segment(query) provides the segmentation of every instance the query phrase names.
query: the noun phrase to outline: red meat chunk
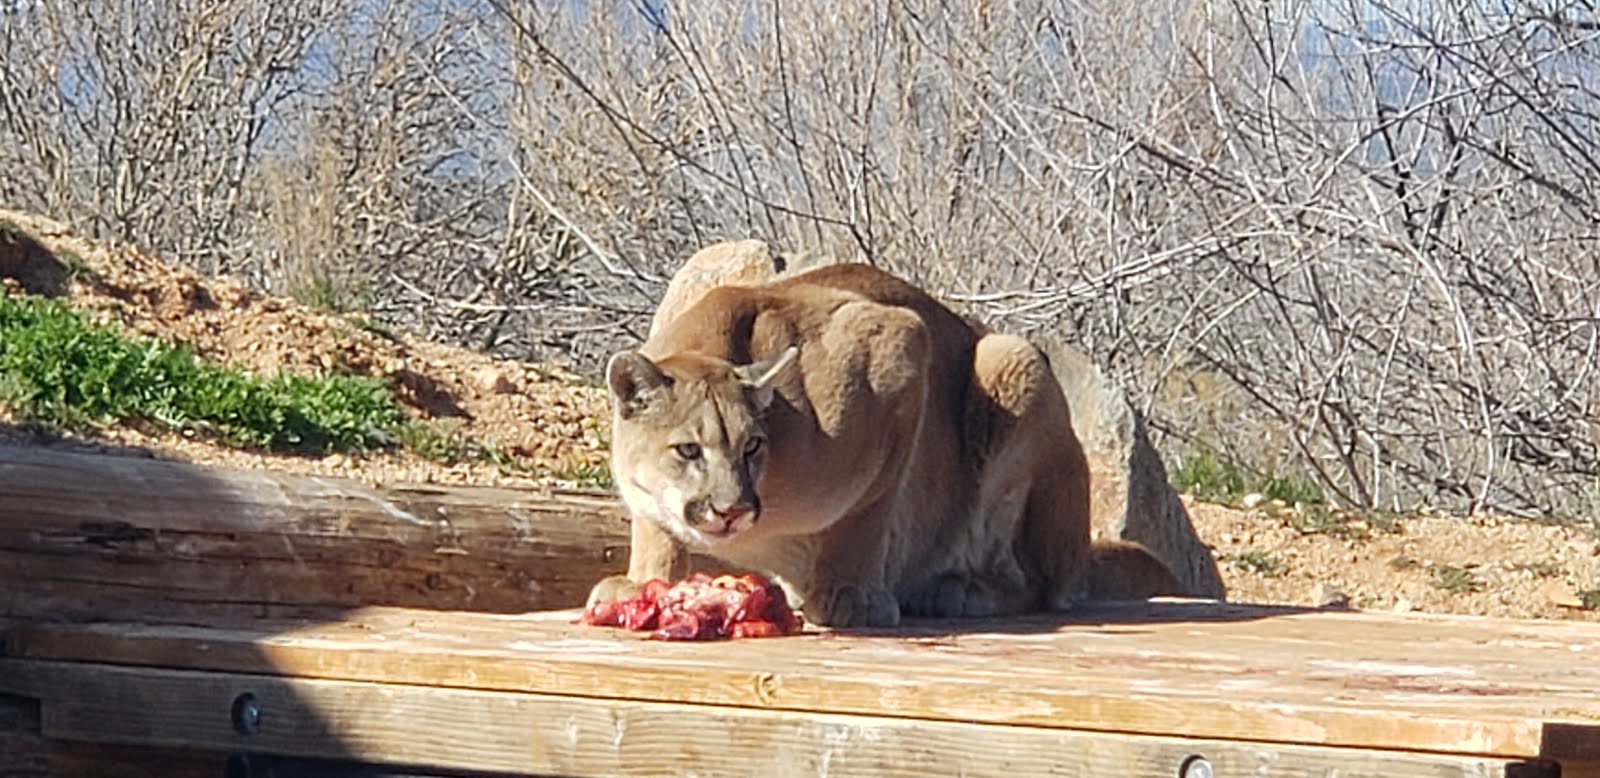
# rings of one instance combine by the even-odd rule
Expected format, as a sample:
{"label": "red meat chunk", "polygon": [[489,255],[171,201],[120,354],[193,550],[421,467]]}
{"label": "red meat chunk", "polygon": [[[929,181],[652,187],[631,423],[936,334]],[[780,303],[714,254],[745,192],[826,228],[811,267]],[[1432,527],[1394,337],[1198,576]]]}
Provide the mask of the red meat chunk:
{"label": "red meat chunk", "polygon": [[618,627],[638,631],[650,630],[652,638],[666,640],[701,640],[731,638],[771,637],[799,633],[803,622],[789,605],[782,588],[757,574],[713,576],[697,573],[672,585],[658,578],[645,583],[637,597],[592,606],[577,621],[581,624]]}

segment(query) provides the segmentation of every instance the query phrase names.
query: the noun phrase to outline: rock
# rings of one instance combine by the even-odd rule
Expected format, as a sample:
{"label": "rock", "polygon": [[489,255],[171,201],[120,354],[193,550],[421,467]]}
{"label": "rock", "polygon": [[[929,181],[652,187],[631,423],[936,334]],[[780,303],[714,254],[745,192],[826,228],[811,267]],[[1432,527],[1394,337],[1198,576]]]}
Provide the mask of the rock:
{"label": "rock", "polygon": [[766,243],[757,238],[713,244],[698,251],[674,274],[652,320],[650,334],[654,334],[666,323],[690,307],[711,289],[720,286],[755,285],[775,278],[784,271],[784,263],[774,255]]}
{"label": "rock", "polygon": [[[1148,437],[1143,421],[1126,397],[1081,351],[1056,339],[1034,337],[1033,341],[1049,358],[1072,411],[1074,430],[1082,443],[1090,463],[1092,528],[1096,537],[1135,541],[1145,546],[1170,569],[1189,595],[1224,600],[1225,588],[1210,549],[1201,542]],[[756,284],[828,262],[812,254],[778,257],[765,242],[752,239],[715,244],[699,250],[674,275],[651,323],[652,334],[715,286]]]}
{"label": "rock", "polygon": [[489,394],[511,394],[518,390],[509,369],[500,365],[485,365],[477,370],[474,379],[480,391]]}
{"label": "rock", "polygon": [[1314,607],[1333,610],[1340,610],[1349,609],[1351,605],[1350,597],[1344,592],[1324,582],[1317,582],[1311,587],[1310,599]]}
{"label": "rock", "polygon": [[1145,546],[1172,571],[1191,595],[1225,600],[1225,588],[1211,552],[1198,536],[1182,502],[1168,478],[1159,455],[1150,442],[1144,421],[1122,391],[1080,350],[1052,336],[1036,336],[1031,339],[1046,353],[1071,409],[1074,430],[1085,449],[1091,468],[1091,519],[1096,536],[1135,541]]}
{"label": "rock", "polygon": [[1581,609],[1585,608],[1585,603],[1562,582],[1557,580],[1552,580],[1547,582],[1539,588],[1539,593],[1549,602],[1560,607],[1576,609]]}

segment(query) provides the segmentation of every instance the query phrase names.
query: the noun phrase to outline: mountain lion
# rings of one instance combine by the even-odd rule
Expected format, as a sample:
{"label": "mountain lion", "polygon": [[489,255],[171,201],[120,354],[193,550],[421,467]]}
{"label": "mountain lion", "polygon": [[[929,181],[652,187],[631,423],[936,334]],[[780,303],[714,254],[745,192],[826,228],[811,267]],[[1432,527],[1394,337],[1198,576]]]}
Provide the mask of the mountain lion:
{"label": "mountain lion", "polygon": [[613,412],[612,470],[633,522],[629,573],[596,584],[590,603],[631,595],[645,579],[682,577],[692,550],[744,567],[776,574],[798,597],[807,620],[829,626],[894,626],[902,616],[985,616],[1067,608],[1081,596],[1130,597],[1180,593],[1169,571],[1135,544],[1089,542],[1089,470],[1060,389],[1042,352],[1020,337],[993,332],[952,312],[920,289],[865,264],[832,265],[763,285],[716,287],[636,350],[617,353],[606,367]]}

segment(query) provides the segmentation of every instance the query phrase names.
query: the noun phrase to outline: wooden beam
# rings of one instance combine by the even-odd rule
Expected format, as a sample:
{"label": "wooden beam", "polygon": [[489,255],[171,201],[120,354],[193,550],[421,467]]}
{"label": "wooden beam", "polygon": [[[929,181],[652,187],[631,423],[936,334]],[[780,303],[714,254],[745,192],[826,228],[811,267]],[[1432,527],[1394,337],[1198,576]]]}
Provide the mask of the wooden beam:
{"label": "wooden beam", "polygon": [[597,579],[626,569],[628,526],[612,496],[593,492],[428,486],[373,488],[347,479],[216,469],[139,457],[77,454],[32,447],[0,447],[0,616],[66,619],[176,619],[197,622],[234,615],[332,617],[342,610],[368,605],[512,612],[579,606]]}
{"label": "wooden beam", "polygon": [[[1502,778],[1515,760],[1141,736],[1045,728],[675,704],[441,688],[416,685],[328,681],[81,664],[0,660],[5,685],[41,699],[45,736],[59,740],[167,747],[178,746],[450,769],[572,776],[691,774],[706,776],[918,776],[937,774],[1006,778],[1027,775],[1110,776],[1178,775],[1186,761],[1203,757],[1217,775],[1324,776],[1334,772],[1448,778]],[[233,714],[246,696],[259,713],[259,727],[246,733]]]}
{"label": "wooden beam", "polygon": [[40,736],[0,731],[0,778],[224,778],[224,755],[183,748],[154,748],[44,739]]}
{"label": "wooden beam", "polygon": [[116,776],[120,778],[220,778],[225,760],[222,755],[183,748],[128,746],[89,742],[46,739],[40,733],[40,705],[37,699],[0,695],[0,778],[95,778],[99,776]]}

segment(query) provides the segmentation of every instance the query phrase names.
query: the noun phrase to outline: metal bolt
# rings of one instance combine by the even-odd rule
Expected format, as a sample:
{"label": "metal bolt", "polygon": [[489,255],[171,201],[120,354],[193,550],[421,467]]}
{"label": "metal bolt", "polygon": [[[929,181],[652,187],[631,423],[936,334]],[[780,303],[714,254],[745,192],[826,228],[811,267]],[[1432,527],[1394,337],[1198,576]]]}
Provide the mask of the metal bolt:
{"label": "metal bolt", "polygon": [[1203,756],[1194,755],[1185,759],[1179,771],[1179,778],[1214,778],[1214,771],[1212,765]]}
{"label": "metal bolt", "polygon": [[231,710],[231,719],[234,730],[242,735],[253,735],[259,732],[261,720],[261,713],[260,704],[252,693],[246,692],[240,694],[234,699]]}

